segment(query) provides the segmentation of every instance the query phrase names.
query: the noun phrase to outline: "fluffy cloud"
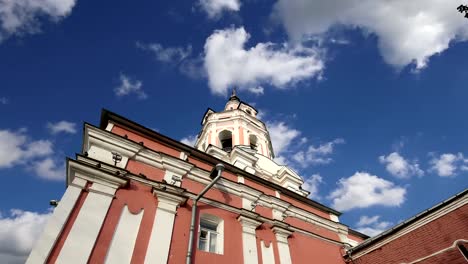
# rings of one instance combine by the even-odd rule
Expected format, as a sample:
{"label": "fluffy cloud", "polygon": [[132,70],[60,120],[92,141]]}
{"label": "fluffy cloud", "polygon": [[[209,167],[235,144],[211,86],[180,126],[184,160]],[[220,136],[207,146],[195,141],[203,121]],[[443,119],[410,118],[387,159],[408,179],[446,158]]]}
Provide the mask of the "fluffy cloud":
{"label": "fluffy cloud", "polygon": [[391,182],[365,172],[357,172],[349,178],[341,178],[338,183],[338,188],[333,191],[328,198],[332,200],[332,206],[338,210],[346,211],[357,208],[365,208],[376,205],[389,206],[400,206],[405,200],[406,189],[402,187],[396,186]]}
{"label": "fluffy cloud", "polygon": [[9,215],[5,217],[0,214],[0,259],[6,263],[24,263],[34,244],[42,232],[50,213],[46,213],[42,214],[34,212],[25,211],[17,209],[14,209],[10,211]]}
{"label": "fluffy cloud", "polygon": [[462,170],[468,170],[467,166],[462,164],[468,164],[468,160],[465,160],[463,154],[461,153],[454,154],[450,153],[446,153],[437,157],[433,157],[430,163],[432,165],[431,170],[436,172],[439,176],[444,177],[451,177],[456,175],[459,169]]}
{"label": "fluffy cloud", "polygon": [[182,138],[180,141],[185,144],[190,146],[194,146],[196,142],[197,138],[197,135],[189,135],[189,136]]}
{"label": "fluffy cloud", "polygon": [[50,133],[55,134],[62,133],[60,132],[74,134],[77,132],[76,128],[76,124],[74,123],[62,120],[56,123],[50,123],[50,121],[47,125],[48,130],[49,128]]}
{"label": "fluffy cloud", "polygon": [[285,122],[279,121],[271,121],[266,123],[269,133],[275,155],[275,161],[280,164],[287,164],[290,166],[301,168],[305,168],[313,165],[328,164],[334,160],[330,157],[334,151],[334,147],[338,144],[343,144],[345,139],[338,138],[334,140],[315,146],[311,144],[307,144],[308,140],[304,137],[300,137],[302,132],[289,126]]}
{"label": "fluffy cloud", "polygon": [[405,159],[397,152],[394,152],[386,156],[383,155],[378,158],[381,163],[386,165],[386,169],[389,173],[398,178],[409,178],[414,175],[421,176],[425,173],[419,168],[419,164],[416,162],[411,163]]}
{"label": "fluffy cloud", "polygon": [[380,220],[380,216],[376,215],[371,217],[366,216],[362,216],[357,224],[357,229],[360,233],[361,232],[370,236],[374,236],[379,234],[388,229],[392,224],[391,222],[383,221],[378,221]]}
{"label": "fluffy cloud", "polygon": [[223,11],[239,11],[241,6],[241,4],[240,0],[199,0],[199,4],[202,9],[206,12],[210,19],[211,18],[219,18],[219,17]]}
{"label": "fluffy cloud", "polygon": [[2,146],[0,149],[0,168],[8,168],[18,164],[23,164],[33,159],[43,157],[49,155],[53,153],[52,146],[52,142],[46,140],[42,140],[32,141],[25,135],[24,131],[19,131],[15,132],[7,130],[0,130],[0,146]]}
{"label": "fluffy cloud", "polygon": [[278,159],[284,151],[290,146],[292,141],[300,135],[300,131],[289,127],[283,122],[267,122],[267,126],[270,136],[271,141],[273,146],[273,149]]}
{"label": "fluffy cloud", "polygon": [[255,46],[248,49],[244,47],[250,36],[242,27],[236,29],[232,28],[228,29],[215,31],[206,41],[204,48],[205,54],[204,61],[204,65],[207,75],[210,89],[214,93],[220,95],[226,95],[229,86],[238,86],[242,89],[247,89],[263,84],[267,84],[279,88],[285,88],[299,81],[313,77],[321,73],[323,67],[323,63],[319,55],[319,51],[314,48],[307,48],[300,46],[291,47],[285,44],[281,46],[270,43],[259,43]]}
{"label": "fluffy cloud", "polygon": [[156,60],[161,62],[168,63],[179,63],[186,58],[192,54],[192,48],[190,44],[186,48],[180,47],[163,47],[161,44],[157,43],[144,44],[137,41],[137,47],[143,50],[149,51],[154,54]]}
{"label": "fluffy cloud", "polygon": [[42,178],[50,180],[63,180],[65,177],[65,166],[64,164],[60,165],[55,161],[51,158],[49,157],[42,160],[34,162],[32,165],[32,168],[36,174],[37,175]]}
{"label": "fluffy cloud", "polygon": [[40,22],[43,18],[47,18],[54,22],[57,22],[71,13],[71,11],[75,4],[76,0],[2,0],[0,3],[0,42],[12,35],[18,35],[31,34],[40,32]]}
{"label": "fluffy cloud", "polygon": [[328,156],[333,153],[335,145],[345,143],[344,139],[339,138],[330,142],[324,143],[316,147],[312,145],[309,146],[306,151],[299,151],[293,155],[293,159],[304,167],[310,164],[328,164],[334,160]]}
{"label": "fluffy cloud", "polygon": [[141,87],[142,87],[142,82],[137,80],[133,80],[123,74],[120,74],[120,82],[119,86],[115,87],[114,90],[115,94],[120,97],[125,96],[131,94],[135,94],[141,99],[146,99],[147,97],[146,93],[145,93]]}
{"label": "fluffy cloud", "polygon": [[318,190],[319,185],[323,182],[323,178],[318,174],[315,174],[305,180],[304,184],[302,185],[302,189],[309,191],[310,193],[308,197],[312,199],[320,199],[320,197],[318,193],[319,189]]}
{"label": "fluffy cloud", "polygon": [[414,62],[417,69],[425,67],[430,57],[446,50],[451,42],[468,40],[468,28],[466,24],[466,19],[456,13],[456,3],[437,0],[395,0],[391,1],[383,0],[321,0],[317,1],[303,0],[278,0],[274,9],[274,14],[283,24],[290,37],[298,42],[306,38],[323,34],[336,25],[342,25],[353,28],[360,28],[365,33],[374,33],[378,38],[378,45],[383,58],[388,64],[398,67],[402,67]]}

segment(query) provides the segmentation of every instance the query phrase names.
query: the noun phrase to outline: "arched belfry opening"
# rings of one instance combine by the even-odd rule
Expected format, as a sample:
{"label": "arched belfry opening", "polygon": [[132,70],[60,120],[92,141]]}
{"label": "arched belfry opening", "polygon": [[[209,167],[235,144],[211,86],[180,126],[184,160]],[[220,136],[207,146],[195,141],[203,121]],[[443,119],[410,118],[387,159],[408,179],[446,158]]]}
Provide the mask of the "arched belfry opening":
{"label": "arched belfry opening", "polygon": [[232,140],[232,132],[227,130],[224,130],[219,133],[219,140],[221,144],[221,147],[224,151],[229,152],[232,150],[233,143]]}
{"label": "arched belfry opening", "polygon": [[249,137],[250,147],[251,149],[256,150],[257,150],[257,137],[254,135],[250,135]]}

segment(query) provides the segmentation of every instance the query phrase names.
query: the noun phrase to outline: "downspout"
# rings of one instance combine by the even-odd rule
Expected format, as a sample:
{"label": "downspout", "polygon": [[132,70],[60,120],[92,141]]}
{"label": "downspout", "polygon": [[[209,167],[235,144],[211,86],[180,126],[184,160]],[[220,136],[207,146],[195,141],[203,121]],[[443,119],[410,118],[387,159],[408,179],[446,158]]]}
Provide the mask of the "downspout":
{"label": "downspout", "polygon": [[[191,264],[192,262],[193,241],[194,241],[195,222],[196,218],[197,204],[198,200],[221,178],[222,171],[225,169],[224,165],[219,163],[214,167],[217,171],[217,176],[202,190],[200,194],[193,199],[192,211],[191,216],[191,221],[189,235],[188,249],[186,259],[186,264]],[[215,171],[214,169],[209,176],[213,178]]]}

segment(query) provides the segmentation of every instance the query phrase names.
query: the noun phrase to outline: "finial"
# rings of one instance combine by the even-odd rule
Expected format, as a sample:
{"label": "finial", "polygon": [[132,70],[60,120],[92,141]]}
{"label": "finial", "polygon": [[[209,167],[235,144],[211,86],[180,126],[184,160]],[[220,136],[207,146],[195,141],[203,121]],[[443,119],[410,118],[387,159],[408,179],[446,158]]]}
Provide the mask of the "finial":
{"label": "finial", "polygon": [[236,88],[234,87],[232,91],[231,97],[236,97]]}

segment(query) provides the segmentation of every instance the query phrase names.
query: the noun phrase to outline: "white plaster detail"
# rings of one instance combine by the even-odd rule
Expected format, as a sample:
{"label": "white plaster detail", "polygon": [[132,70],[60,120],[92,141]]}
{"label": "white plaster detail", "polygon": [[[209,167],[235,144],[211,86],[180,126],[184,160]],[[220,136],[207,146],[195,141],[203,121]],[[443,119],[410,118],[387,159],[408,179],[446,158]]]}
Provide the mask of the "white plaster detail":
{"label": "white plaster detail", "polygon": [[277,198],[281,198],[280,193],[279,191],[275,190],[275,197]]}
{"label": "white plaster detail", "polygon": [[242,226],[242,239],[243,251],[244,263],[253,264],[258,263],[258,256],[256,240],[256,229],[261,223],[261,222],[245,217],[241,215],[238,219]]}
{"label": "white plaster detail", "polygon": [[114,263],[130,263],[133,253],[136,240],[139,230],[141,222],[143,215],[143,210],[136,214],[132,214],[129,210],[126,204],[122,210],[120,218],[112,239],[111,243],[106,256],[105,263],[113,264]]}
{"label": "white plaster detail", "polygon": [[244,184],[244,177],[239,175],[238,178],[238,183],[240,183]]}
{"label": "white plaster detail", "polygon": [[47,224],[41,236],[36,243],[27,260],[26,263],[30,264],[39,263],[45,263],[55,243],[63,229],[63,228],[81,193],[81,190],[86,186],[86,181],[82,179],[76,178],[68,187],[58,205],[54,210],[52,216],[48,219]]}
{"label": "white plaster detail", "polygon": [[279,255],[281,264],[292,264],[288,242],[288,237],[294,232],[282,228],[274,226],[272,229],[275,234],[278,246]]}
{"label": "white plaster detail", "polygon": [[275,264],[275,261],[273,247],[273,243],[270,243],[269,247],[266,247],[265,243],[266,242],[262,240],[260,243],[261,244],[262,260],[262,264]]}
{"label": "white plaster detail", "polygon": [[335,222],[339,222],[339,217],[337,215],[330,213],[330,219]]}
{"label": "white plaster detail", "polygon": [[[90,255],[95,243],[103,222],[112,201],[113,197],[103,193],[113,193],[108,186],[102,186],[95,182],[91,187],[84,203],[81,208],[75,221],[61,250],[57,259],[56,263],[62,263],[66,264],[71,263],[86,263]],[[113,192],[114,194],[118,186],[115,186]]]}
{"label": "white plaster detail", "polygon": [[109,122],[106,127],[105,130],[108,131],[112,131],[113,127],[114,127],[114,123],[110,122]]}
{"label": "white plaster detail", "polygon": [[177,210],[178,205],[186,200],[186,198],[158,190],[154,190],[153,193],[157,196],[158,202],[157,208],[149,243],[145,259],[145,263],[158,264],[163,264],[167,263],[170,245],[172,237],[173,228],[175,215]]}

